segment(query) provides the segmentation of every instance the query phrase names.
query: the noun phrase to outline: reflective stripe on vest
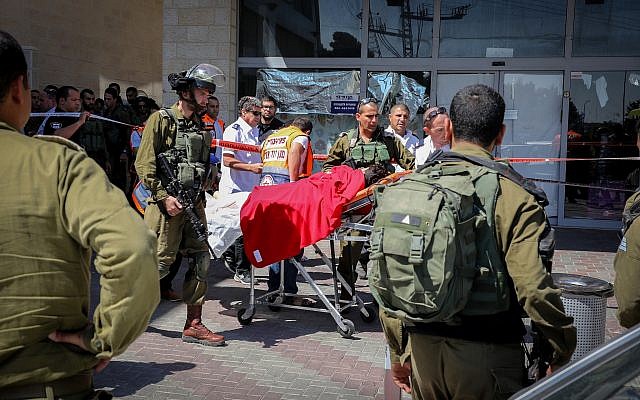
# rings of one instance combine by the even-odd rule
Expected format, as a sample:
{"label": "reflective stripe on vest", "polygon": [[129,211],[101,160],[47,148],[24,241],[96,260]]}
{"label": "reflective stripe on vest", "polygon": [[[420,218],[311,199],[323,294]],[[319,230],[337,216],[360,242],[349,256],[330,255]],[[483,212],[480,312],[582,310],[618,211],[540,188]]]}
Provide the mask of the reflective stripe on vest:
{"label": "reflective stripe on vest", "polygon": [[[263,173],[274,173],[289,176],[288,161],[288,154],[294,139],[300,136],[308,136],[298,128],[293,126],[289,126],[281,129],[273,133],[263,142],[262,147],[261,155],[263,163]],[[310,175],[313,165],[313,154],[309,143],[306,150],[307,154],[303,171],[299,176],[301,177]]]}

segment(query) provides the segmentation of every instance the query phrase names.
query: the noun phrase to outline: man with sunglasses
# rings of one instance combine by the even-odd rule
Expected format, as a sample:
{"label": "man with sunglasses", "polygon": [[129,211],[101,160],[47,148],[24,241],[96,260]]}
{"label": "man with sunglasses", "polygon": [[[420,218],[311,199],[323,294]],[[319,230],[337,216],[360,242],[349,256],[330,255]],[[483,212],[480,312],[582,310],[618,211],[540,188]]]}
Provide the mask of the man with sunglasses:
{"label": "man with sunglasses", "polygon": [[[258,186],[262,169],[262,162],[260,153],[228,149],[223,149],[222,155],[221,178],[219,185],[219,194],[222,196],[237,192],[251,192],[255,186]],[[251,96],[243,96],[238,103],[239,117],[235,122],[226,128],[223,134],[223,140],[252,145],[259,145],[259,133],[257,128],[262,114],[261,100]],[[242,236],[222,255],[228,268],[235,271],[234,280],[249,286],[251,282],[250,273],[250,263],[245,254]]]}
{"label": "man with sunglasses", "polygon": [[[332,147],[327,159],[323,165],[323,171],[328,172],[335,166],[346,164],[356,168],[386,169],[387,175],[395,171],[394,163],[406,170],[414,169],[415,165],[414,157],[392,132],[385,132],[383,128],[378,125],[379,117],[379,110],[378,101],[374,98],[365,98],[360,101],[355,116],[357,127],[346,132],[342,132]],[[338,270],[345,279],[349,287],[342,286],[340,299],[349,301],[353,299],[353,286],[357,277],[354,270],[361,253],[363,242],[347,242],[343,247],[339,263]]]}
{"label": "man with sunglasses", "polygon": [[444,151],[449,150],[449,138],[452,134],[450,120],[445,107],[434,107],[427,109],[423,116],[424,144],[416,150],[415,154],[416,160],[416,167],[424,164],[430,155],[440,148]]}

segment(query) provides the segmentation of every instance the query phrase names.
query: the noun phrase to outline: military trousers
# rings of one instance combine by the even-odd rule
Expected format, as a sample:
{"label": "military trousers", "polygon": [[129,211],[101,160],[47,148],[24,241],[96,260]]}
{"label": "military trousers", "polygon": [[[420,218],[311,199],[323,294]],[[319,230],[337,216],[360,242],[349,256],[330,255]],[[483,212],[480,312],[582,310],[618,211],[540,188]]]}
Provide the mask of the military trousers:
{"label": "military trousers", "polygon": [[[348,242],[342,242],[341,249],[341,253],[337,270],[345,280],[353,291],[354,285],[357,279],[357,275],[355,272],[355,268],[360,258],[364,243],[361,241],[350,241]],[[358,231],[354,231],[349,234],[351,236],[362,236],[362,233]],[[343,289],[342,292],[341,299],[345,299],[350,298]]]}
{"label": "military trousers", "polygon": [[[207,287],[207,276],[210,260],[210,254],[206,243],[199,241],[195,232],[185,212],[170,217],[161,212],[157,204],[153,203],[146,208],[144,217],[145,223],[158,236],[158,246],[157,253],[159,263],[158,267],[160,280],[169,274],[173,263],[179,250],[189,258],[189,267],[184,279],[182,297],[185,303],[191,305],[200,305],[204,303]],[[206,220],[203,203],[199,202],[195,207],[195,211],[202,223],[206,226]]]}
{"label": "military trousers", "polygon": [[481,400],[506,399],[524,387],[525,370],[524,365],[524,353],[519,343],[503,344],[482,343],[411,332],[409,336],[412,372],[411,382],[413,399],[445,400],[450,399],[460,400],[467,399]]}

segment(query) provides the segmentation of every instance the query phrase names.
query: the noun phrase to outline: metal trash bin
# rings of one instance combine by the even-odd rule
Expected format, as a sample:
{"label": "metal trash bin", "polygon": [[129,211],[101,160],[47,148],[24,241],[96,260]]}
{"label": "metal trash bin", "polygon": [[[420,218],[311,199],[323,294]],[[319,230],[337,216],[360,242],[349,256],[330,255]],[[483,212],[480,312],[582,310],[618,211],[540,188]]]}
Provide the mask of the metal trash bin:
{"label": "metal trash bin", "polygon": [[607,298],[613,296],[613,288],[612,284],[603,280],[587,276],[562,273],[552,273],[554,283],[561,291],[561,297],[566,313],[573,318],[577,331],[577,347],[571,359],[572,362],[579,359],[604,342],[605,335]]}

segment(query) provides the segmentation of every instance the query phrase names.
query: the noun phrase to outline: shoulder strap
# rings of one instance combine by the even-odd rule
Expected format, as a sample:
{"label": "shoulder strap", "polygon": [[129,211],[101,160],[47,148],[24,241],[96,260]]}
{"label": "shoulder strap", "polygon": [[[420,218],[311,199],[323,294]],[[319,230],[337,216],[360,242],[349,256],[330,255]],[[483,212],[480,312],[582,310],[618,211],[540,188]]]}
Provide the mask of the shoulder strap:
{"label": "shoulder strap", "polygon": [[504,177],[512,181],[520,186],[536,198],[537,202],[544,207],[549,204],[546,194],[543,190],[539,188],[530,180],[526,178],[516,171],[510,166],[494,160],[480,158],[475,156],[465,155],[451,151],[445,152],[438,150],[431,155],[425,164],[420,170],[437,162],[453,160],[456,161],[461,160],[469,162],[473,164],[483,166],[492,170]]}

